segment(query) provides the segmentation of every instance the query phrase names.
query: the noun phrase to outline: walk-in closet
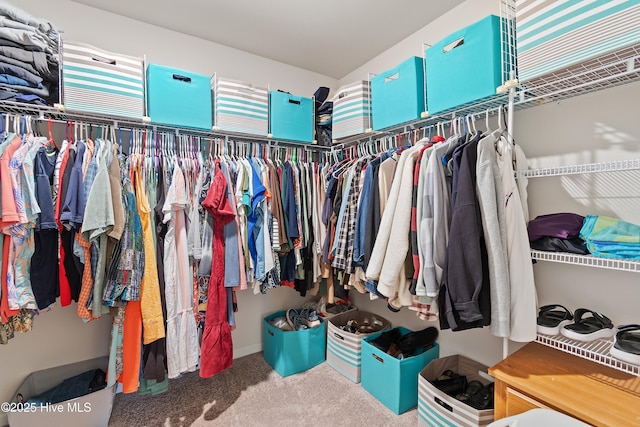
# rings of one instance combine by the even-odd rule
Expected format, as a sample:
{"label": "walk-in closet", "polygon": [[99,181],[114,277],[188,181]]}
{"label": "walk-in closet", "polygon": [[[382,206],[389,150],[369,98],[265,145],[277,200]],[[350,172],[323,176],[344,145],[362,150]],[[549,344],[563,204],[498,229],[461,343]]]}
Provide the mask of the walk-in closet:
{"label": "walk-in closet", "polygon": [[640,122],[636,119],[640,92],[640,1],[464,0],[437,2],[330,1],[322,3],[236,1],[0,0],[0,426],[70,425],[85,426],[295,425],[402,426],[640,426]]}

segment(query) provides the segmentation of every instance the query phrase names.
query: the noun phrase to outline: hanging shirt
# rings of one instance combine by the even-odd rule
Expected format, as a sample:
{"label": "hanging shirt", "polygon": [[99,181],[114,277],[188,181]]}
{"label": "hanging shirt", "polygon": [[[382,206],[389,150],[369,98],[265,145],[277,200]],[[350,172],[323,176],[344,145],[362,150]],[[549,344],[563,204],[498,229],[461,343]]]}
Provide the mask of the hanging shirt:
{"label": "hanging shirt", "polygon": [[526,160],[523,154],[512,153],[512,150],[518,150],[519,146],[514,147],[502,138],[498,143],[498,159],[502,180],[502,196],[505,209],[505,215],[507,235],[507,248],[511,293],[510,339],[519,342],[526,342],[536,340],[537,298],[525,219],[525,215],[518,185],[514,179],[513,157],[525,164],[519,164],[518,169],[526,170]]}
{"label": "hanging shirt", "polygon": [[27,192],[24,192],[23,181],[23,165],[27,155],[35,143],[35,139],[30,135],[23,144],[16,150],[9,163],[9,168],[19,223],[13,225],[8,229],[11,237],[9,254],[7,280],[8,303],[11,310],[26,309],[37,309],[37,304],[30,284],[30,265],[35,246],[33,235],[27,228],[28,223],[27,212],[31,210],[32,201]]}
{"label": "hanging shirt", "polygon": [[57,296],[59,283],[58,250],[58,239],[59,235],[56,223],[51,189],[57,153],[55,148],[51,149],[40,147],[35,157],[36,195],[41,211],[38,215],[34,236],[34,253],[32,257],[30,274],[32,287],[39,309],[45,309],[55,302]]}
{"label": "hanging shirt", "polygon": [[12,183],[9,163],[15,152],[23,142],[15,134],[13,138],[7,145],[5,150],[0,157],[0,184],[2,187],[2,218],[0,223],[0,227],[3,233],[8,234],[8,227],[19,222],[19,217],[16,205],[16,200]]}
{"label": "hanging shirt", "polygon": [[[111,161],[111,144],[103,140],[100,146],[97,172],[87,200],[85,214],[82,226],[83,237],[97,246],[98,251],[92,301],[92,313],[94,317],[98,317],[102,314],[108,313],[108,309],[103,306],[102,302],[105,293],[107,248],[107,233],[112,230],[115,222],[109,175],[107,168]],[[140,272],[130,272],[134,279],[130,284],[124,296],[124,300],[139,300],[139,292]],[[134,261],[141,255],[137,254],[127,253],[131,257],[128,263],[132,268],[140,264]],[[135,236],[140,234],[139,216],[136,223],[132,218],[132,228],[135,228]],[[130,190],[131,207],[135,209],[135,198],[129,182]],[[138,246],[138,251],[142,248]]]}
{"label": "hanging shirt", "polygon": [[143,330],[143,343],[148,344],[157,340],[165,337],[164,322],[161,303],[157,267],[155,259],[155,251],[153,239],[153,231],[150,218],[151,211],[142,183],[141,171],[137,169],[135,181],[135,192],[142,229],[144,244],[144,272],[141,281],[141,292],[140,296]]}
{"label": "hanging shirt", "polygon": [[198,336],[193,309],[193,286],[188,256],[185,211],[188,205],[184,176],[178,164],[175,164],[171,182],[163,208],[164,217],[162,221],[168,224],[168,229],[165,239],[165,292],[167,311],[167,328],[166,332],[167,346],[167,364],[169,378],[177,378],[182,372],[195,372],[198,362]]}
{"label": "hanging shirt", "polygon": [[[224,225],[225,247],[225,264],[224,279],[225,287],[236,287],[240,285],[240,268],[238,254],[238,232],[235,221],[234,221]],[[226,191],[226,196],[231,206],[235,203],[231,192],[231,181],[228,167],[224,162],[220,162],[221,169],[227,182]]]}
{"label": "hanging shirt", "polygon": [[508,337],[510,333],[510,306],[511,302],[507,250],[507,236],[505,216],[505,205],[502,201],[503,192],[502,181],[495,145],[501,131],[497,131],[483,138],[478,144],[477,185],[476,191],[481,210],[483,230],[487,247],[490,284],[491,308],[491,330],[494,335],[500,337]]}

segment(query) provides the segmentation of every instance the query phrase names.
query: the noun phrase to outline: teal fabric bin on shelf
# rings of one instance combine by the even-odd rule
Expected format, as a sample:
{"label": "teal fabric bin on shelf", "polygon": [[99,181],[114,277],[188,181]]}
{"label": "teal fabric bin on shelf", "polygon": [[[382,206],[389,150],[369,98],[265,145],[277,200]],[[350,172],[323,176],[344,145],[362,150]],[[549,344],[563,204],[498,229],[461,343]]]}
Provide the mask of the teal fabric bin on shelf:
{"label": "teal fabric bin on shelf", "polygon": [[209,130],[212,128],[212,99],[210,83],[210,77],[183,70],[150,63],[147,68],[147,109],[148,115],[153,123]]}
{"label": "teal fabric bin on shelf", "polygon": [[394,68],[378,74],[371,78],[371,94],[373,129],[376,131],[420,118],[425,110],[424,60],[419,57],[412,57]]}
{"label": "teal fabric bin on shelf", "polygon": [[[520,81],[525,82],[555,72],[575,68],[575,72],[580,72],[584,63],[640,43],[640,0],[618,1],[599,0],[595,1],[569,1],[563,2],[547,0],[537,2],[534,8],[528,1],[516,0],[516,29],[518,72]],[[618,61],[616,56],[606,61]],[[637,55],[628,53],[623,57],[628,57]],[[593,80],[594,76],[589,76],[588,80]],[[596,63],[595,68],[602,64]]]}
{"label": "teal fabric bin on shelf", "polygon": [[[439,347],[437,343],[423,353],[400,360],[391,356],[369,343],[378,337],[383,331],[364,338],[362,347],[361,384],[368,392],[396,414],[400,414],[417,406],[418,402],[418,378],[419,374],[429,362],[439,357]],[[401,337],[413,331],[403,327],[398,327]]]}
{"label": "teal fabric bin on shelf", "polygon": [[425,52],[427,75],[427,100],[430,114],[436,114],[466,104],[471,103],[495,95],[498,87],[502,85],[500,22],[500,17],[491,15],[475,23],[451,34],[430,47]]}
{"label": "teal fabric bin on shelf", "polygon": [[273,138],[310,143],[313,141],[314,129],[314,103],[313,98],[295,96],[285,92],[275,91],[269,91],[269,115],[270,133]]}
{"label": "teal fabric bin on shelf", "polygon": [[284,377],[308,370],[325,361],[326,355],[326,323],[322,318],[320,326],[299,331],[284,331],[272,325],[268,320],[286,315],[286,311],[281,311],[268,316],[263,319],[263,356],[266,362],[277,372]]}

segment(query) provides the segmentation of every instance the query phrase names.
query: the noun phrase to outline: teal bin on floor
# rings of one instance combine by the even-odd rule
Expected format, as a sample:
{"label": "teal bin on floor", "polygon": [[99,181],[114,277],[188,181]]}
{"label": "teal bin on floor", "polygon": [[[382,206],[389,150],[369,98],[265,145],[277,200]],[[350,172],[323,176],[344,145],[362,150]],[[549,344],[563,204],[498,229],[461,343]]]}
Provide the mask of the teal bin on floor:
{"label": "teal bin on floor", "polygon": [[422,113],[426,111],[425,104],[424,59],[419,57],[411,57],[394,68],[375,75],[371,80],[371,101],[373,129],[376,131],[420,118]]}
{"label": "teal bin on floor", "polygon": [[155,64],[149,64],[147,68],[147,113],[153,123],[209,130],[212,130],[212,98],[209,76],[194,73],[187,71]]}
{"label": "teal bin on floor", "polygon": [[313,98],[302,97],[279,91],[269,91],[269,117],[270,133],[273,138],[310,143],[313,141],[314,129],[314,102]]}
{"label": "teal bin on floor", "polygon": [[281,311],[268,316],[263,319],[263,356],[266,362],[277,372],[284,377],[308,370],[325,361],[326,355],[326,323],[321,319],[321,326],[299,331],[284,331],[270,324],[268,320],[286,315],[286,311]]}
{"label": "teal bin on floor", "polygon": [[[385,332],[381,332],[365,337],[362,343],[361,382],[363,388],[396,414],[401,414],[417,406],[418,402],[418,377],[420,373],[429,362],[439,357],[439,346],[435,342],[432,348],[420,354],[400,360],[385,353],[369,343]],[[398,327],[401,337],[413,331],[403,327]]]}
{"label": "teal bin on floor", "polygon": [[492,96],[496,94],[496,90],[502,83],[501,57],[500,18],[493,14],[475,23],[451,34],[427,49],[425,53],[426,67],[427,101],[430,114],[438,113]]}

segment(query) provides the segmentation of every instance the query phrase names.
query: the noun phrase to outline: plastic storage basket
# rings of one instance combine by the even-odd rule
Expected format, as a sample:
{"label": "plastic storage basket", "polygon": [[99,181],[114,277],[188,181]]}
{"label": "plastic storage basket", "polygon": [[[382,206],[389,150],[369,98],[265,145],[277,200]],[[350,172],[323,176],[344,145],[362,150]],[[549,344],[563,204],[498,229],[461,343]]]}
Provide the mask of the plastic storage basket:
{"label": "plastic storage basket", "polygon": [[223,78],[214,75],[212,87],[214,94],[214,127],[218,129],[264,136],[268,135],[268,111],[269,107],[268,96],[268,91],[266,87],[255,86],[250,83]]}
{"label": "plastic storage basket", "polygon": [[144,118],[145,112],[144,89],[144,58],[130,56],[111,52],[86,44],[74,41],[65,40],[63,44],[62,69],[62,84],[63,102],[66,109],[100,114],[120,116],[139,119]]}

